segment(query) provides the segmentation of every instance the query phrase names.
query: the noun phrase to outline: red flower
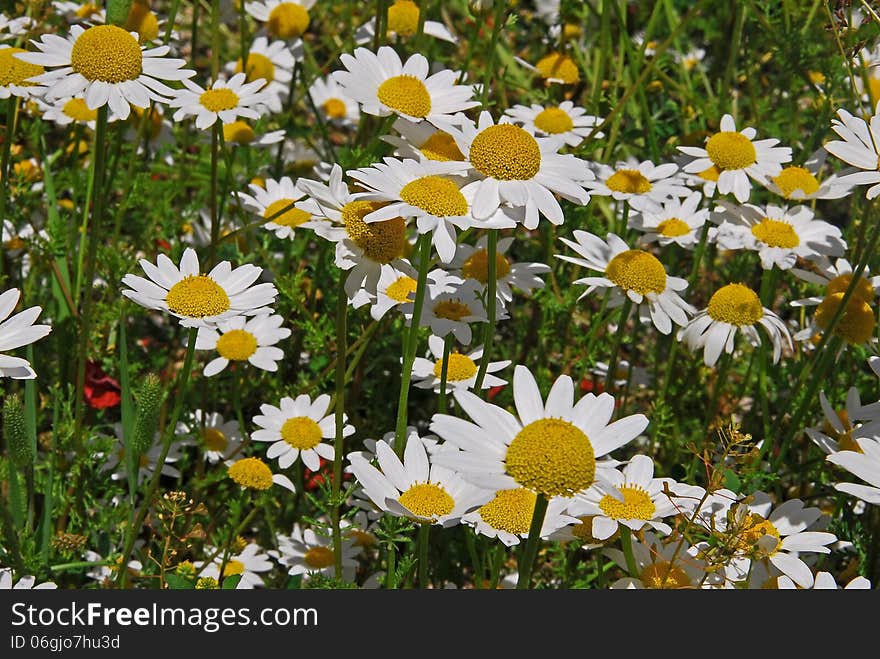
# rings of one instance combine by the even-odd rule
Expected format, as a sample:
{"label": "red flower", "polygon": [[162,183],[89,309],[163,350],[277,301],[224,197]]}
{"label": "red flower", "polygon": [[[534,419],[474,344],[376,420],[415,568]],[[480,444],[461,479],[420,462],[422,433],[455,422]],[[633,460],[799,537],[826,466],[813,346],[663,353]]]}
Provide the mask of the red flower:
{"label": "red flower", "polygon": [[487,395],[487,401],[493,401],[496,396],[507,386],[505,385],[499,385],[490,387]]}
{"label": "red flower", "polygon": [[[307,468],[304,468],[304,486],[306,490],[313,491],[317,489],[327,480],[332,480],[333,462],[320,457],[320,467],[318,471],[314,472]],[[343,472],[343,482],[352,478],[351,474]]]}
{"label": "red flower", "polygon": [[87,404],[96,409],[103,409],[113,407],[119,404],[121,399],[121,388],[118,382],[106,374],[95,361],[87,361],[86,368],[84,390],[84,397]]}

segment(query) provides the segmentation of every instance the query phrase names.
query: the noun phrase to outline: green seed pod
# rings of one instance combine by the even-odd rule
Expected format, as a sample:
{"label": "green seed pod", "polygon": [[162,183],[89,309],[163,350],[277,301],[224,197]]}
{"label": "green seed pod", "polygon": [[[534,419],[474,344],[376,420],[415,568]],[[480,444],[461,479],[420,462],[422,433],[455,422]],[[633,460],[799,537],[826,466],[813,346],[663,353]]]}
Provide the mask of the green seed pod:
{"label": "green seed pod", "polygon": [[27,434],[23,407],[17,394],[12,394],[7,397],[3,405],[3,433],[11,461],[18,467],[30,466],[35,459],[34,448],[28,438]]}
{"label": "green seed pod", "polygon": [[154,374],[148,374],[144,379],[136,395],[136,412],[133,432],[132,447],[138,456],[147,452],[153,444],[155,435],[158,425],[160,410],[165,397],[165,392],[159,377]]}

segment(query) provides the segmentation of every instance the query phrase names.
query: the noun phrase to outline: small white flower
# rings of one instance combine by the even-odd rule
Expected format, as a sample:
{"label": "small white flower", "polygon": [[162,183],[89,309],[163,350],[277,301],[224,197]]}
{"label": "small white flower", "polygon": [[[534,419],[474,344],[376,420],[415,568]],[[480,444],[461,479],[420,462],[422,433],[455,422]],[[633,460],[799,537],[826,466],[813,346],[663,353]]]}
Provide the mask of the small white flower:
{"label": "small white flower", "polygon": [[[436,393],[440,392],[442,371],[444,360],[444,339],[431,334],[428,338],[429,348],[436,360],[416,357],[413,366],[414,386],[426,389],[433,389]],[[450,352],[446,386],[448,394],[457,389],[469,389],[474,386],[483,352],[481,345],[466,355],[456,351]],[[510,359],[497,362],[490,362],[483,380],[481,388],[485,389],[506,384],[507,381],[490,374],[510,366]]]}
{"label": "small white flower", "polygon": [[663,202],[659,209],[646,209],[639,213],[630,214],[629,227],[645,233],[641,240],[645,245],[657,241],[662,247],[674,243],[686,249],[694,249],[700,238],[702,227],[709,218],[710,212],[708,208],[699,209],[702,196],[699,192],[694,192],[683,200],[675,198]]}
{"label": "small white flower", "polygon": [[[242,576],[235,589],[252,589],[266,585],[260,574],[270,571],[274,566],[267,553],[262,553],[261,547],[252,542],[247,544],[243,550],[237,554],[229,556],[223,562],[224,552],[220,552],[207,566],[201,561],[194,563],[195,567],[200,569],[200,577],[212,578],[218,581],[238,575]],[[216,548],[208,546],[204,549],[207,554],[212,554],[216,552]]]}
{"label": "small white flower", "polygon": [[50,333],[52,328],[48,325],[35,325],[34,323],[43,309],[39,306],[33,306],[10,317],[20,298],[20,289],[14,288],[6,291],[0,295],[0,344],[0,377],[9,377],[15,379],[35,379],[37,375],[29,362],[25,359],[2,354],[3,352],[32,344]]}
{"label": "small white flower", "polygon": [[236,73],[228,81],[221,79],[216,80],[210,88],[204,88],[188,80],[183,80],[184,89],[176,90],[173,97],[168,102],[169,106],[177,109],[173,116],[174,121],[180,121],[187,116],[196,116],[196,129],[203,130],[214,125],[218,119],[225,125],[237,120],[239,116],[256,120],[260,118],[265,96],[258,91],[265,86],[266,80],[260,79],[245,83],[245,73]]}
{"label": "small white flower", "polygon": [[277,361],[284,358],[283,351],[274,345],[291,335],[291,329],[280,327],[284,319],[279,315],[262,314],[250,319],[240,316],[218,322],[216,328],[199,328],[196,343],[196,350],[215,350],[219,355],[205,366],[204,375],[210,377],[224,370],[230,361],[246,361],[252,365],[263,370],[274,372],[278,370]]}
{"label": "small white flower", "polygon": [[687,196],[688,190],[681,185],[677,176],[678,165],[674,163],[655,165],[650,161],[639,161],[632,159],[623,162],[619,162],[613,167],[599,163],[595,165],[596,180],[585,183],[591,195],[610,196],[617,201],[626,201],[634,210],[660,210],[662,204],[670,198]]}

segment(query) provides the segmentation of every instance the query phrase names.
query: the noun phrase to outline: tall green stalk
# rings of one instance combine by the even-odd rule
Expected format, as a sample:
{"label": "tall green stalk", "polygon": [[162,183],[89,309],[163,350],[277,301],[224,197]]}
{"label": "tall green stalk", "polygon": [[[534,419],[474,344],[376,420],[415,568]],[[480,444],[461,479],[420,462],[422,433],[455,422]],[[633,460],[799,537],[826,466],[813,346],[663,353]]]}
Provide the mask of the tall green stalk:
{"label": "tall green stalk", "polygon": [[336,335],[337,347],[335,395],[335,435],[331,505],[332,537],[334,549],[334,567],[336,579],[341,579],[343,574],[342,555],[342,538],[340,522],[341,510],[341,492],[343,471],[342,464],[344,452],[344,424],[347,334],[347,318],[348,300],[345,288],[345,273],[341,271],[338,292]]}
{"label": "tall green stalk", "polygon": [[496,326],[497,306],[497,249],[499,230],[494,229],[489,231],[487,245],[487,285],[485,301],[488,321],[484,331],[483,352],[474,386],[474,391],[479,391],[487,371],[490,360],[490,355]]}
{"label": "tall green stalk", "polygon": [[518,570],[517,589],[529,589],[535,560],[540,542],[540,536],[549,502],[544,494],[538,492],[526,544]]}

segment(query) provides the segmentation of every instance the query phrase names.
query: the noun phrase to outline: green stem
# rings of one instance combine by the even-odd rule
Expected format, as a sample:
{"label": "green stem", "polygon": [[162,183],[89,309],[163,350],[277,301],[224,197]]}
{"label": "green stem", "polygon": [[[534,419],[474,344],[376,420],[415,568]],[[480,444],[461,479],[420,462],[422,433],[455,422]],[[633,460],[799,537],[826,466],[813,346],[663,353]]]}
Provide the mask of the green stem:
{"label": "green stem", "polygon": [[216,262],[217,249],[219,241],[220,231],[220,226],[218,208],[218,193],[217,195],[218,184],[219,135],[221,128],[221,124],[219,120],[214,123],[212,128],[211,147],[210,176],[210,200],[209,200],[211,219],[211,241],[209,251],[209,268],[214,266]]}
{"label": "green stem", "polygon": [[632,544],[632,538],[630,529],[624,525],[619,525],[621,542],[628,571],[631,577],[638,577],[639,574],[634,556]]}
{"label": "green stem", "polygon": [[387,569],[385,579],[386,588],[389,589],[394,585],[396,566],[396,548],[394,542],[388,542],[387,549],[387,561],[386,565]]}
{"label": "green stem", "polygon": [[483,352],[474,386],[474,391],[479,391],[489,366],[491,349],[494,337],[497,313],[497,249],[499,230],[495,229],[489,231],[487,249],[488,278],[485,302],[488,320],[484,331]]}
{"label": "green stem", "polygon": [[530,526],[528,537],[519,568],[517,589],[529,589],[535,560],[540,542],[540,536],[549,502],[544,494],[538,492]]}
{"label": "green stem", "polygon": [[332,516],[332,536],[334,548],[334,565],[336,578],[341,580],[343,575],[342,556],[342,536],[340,522],[342,501],[340,499],[343,471],[344,437],[343,433],[344,423],[347,337],[347,317],[348,299],[345,290],[345,272],[340,272],[336,325],[337,357],[336,369],[335,432],[333,475],[331,494]]}
{"label": "green stem", "polygon": [[[19,103],[19,97],[15,96],[11,96],[7,101],[6,133],[2,149],[2,156],[0,156],[0,223],[7,218],[6,212],[8,193],[8,171],[11,152],[11,146],[13,141]],[[4,265],[5,249],[0,249],[0,282],[4,281]]]}
{"label": "green stem", "polygon": [[617,368],[617,361],[622,341],[623,336],[626,332],[626,325],[629,317],[632,304],[631,300],[627,297],[622,305],[619,323],[615,334],[611,357],[608,363],[608,369],[604,386],[606,391],[611,391],[612,385]]}
{"label": "green stem", "polygon": [[417,540],[418,546],[418,573],[419,587],[422,589],[427,589],[429,585],[428,576],[428,560],[429,538],[431,525],[427,523],[422,523],[419,528]]}
{"label": "green stem", "polygon": [[438,412],[445,414],[447,410],[447,391],[448,369],[452,343],[455,337],[450,333],[444,339],[444,348],[442,360],[440,380],[440,390],[438,406]]}

